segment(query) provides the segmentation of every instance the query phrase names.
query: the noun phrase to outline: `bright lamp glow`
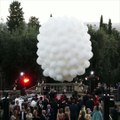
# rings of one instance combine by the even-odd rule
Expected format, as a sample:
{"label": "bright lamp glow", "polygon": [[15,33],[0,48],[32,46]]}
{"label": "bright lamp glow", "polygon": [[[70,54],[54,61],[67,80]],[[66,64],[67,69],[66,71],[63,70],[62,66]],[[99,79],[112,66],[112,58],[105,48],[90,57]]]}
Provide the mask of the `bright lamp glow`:
{"label": "bright lamp glow", "polygon": [[20,76],[23,76],[24,74],[24,72],[20,72]]}
{"label": "bright lamp glow", "polygon": [[25,84],[29,82],[29,78],[24,78],[24,82]]}
{"label": "bright lamp glow", "polygon": [[94,75],[94,71],[92,71],[91,70],[90,75]]}

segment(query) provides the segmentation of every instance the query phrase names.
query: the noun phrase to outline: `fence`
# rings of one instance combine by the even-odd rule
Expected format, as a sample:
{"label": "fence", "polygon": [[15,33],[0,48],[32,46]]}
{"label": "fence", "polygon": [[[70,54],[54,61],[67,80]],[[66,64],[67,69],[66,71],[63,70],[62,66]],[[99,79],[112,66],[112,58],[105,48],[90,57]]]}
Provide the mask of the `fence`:
{"label": "fence", "polygon": [[[53,89],[58,93],[60,94],[61,93],[64,91],[64,92],[72,94],[70,93],[73,93],[75,91],[82,93],[83,92],[88,88],[85,86],[84,87],[82,86],[78,83],[43,83],[38,85],[31,87],[33,88],[27,89],[26,88],[26,92],[29,94],[30,93],[39,93],[43,94],[46,90],[48,92]],[[19,94],[20,94],[20,90],[6,90],[2,91],[1,89],[0,94],[1,96],[4,92],[8,92],[10,94],[16,94],[14,93]]]}

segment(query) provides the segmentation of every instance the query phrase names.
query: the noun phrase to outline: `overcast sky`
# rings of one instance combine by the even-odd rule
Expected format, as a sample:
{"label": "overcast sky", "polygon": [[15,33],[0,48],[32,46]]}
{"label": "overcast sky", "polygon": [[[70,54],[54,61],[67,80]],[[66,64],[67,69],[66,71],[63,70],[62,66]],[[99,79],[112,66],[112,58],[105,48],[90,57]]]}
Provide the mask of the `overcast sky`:
{"label": "overcast sky", "polygon": [[[40,22],[42,23],[46,21],[49,17],[52,12],[53,17],[62,16],[70,16],[75,17],[83,21],[84,22],[99,22],[100,16],[103,15],[104,21],[104,22],[108,22],[109,18],[111,19],[113,23],[120,23],[120,0],[19,0],[17,1],[21,2],[21,7],[23,7],[24,17],[27,23],[30,16],[34,16],[38,17]],[[6,18],[9,14],[8,10],[10,3],[14,0],[0,0],[0,18],[3,18],[5,23],[6,19]]]}

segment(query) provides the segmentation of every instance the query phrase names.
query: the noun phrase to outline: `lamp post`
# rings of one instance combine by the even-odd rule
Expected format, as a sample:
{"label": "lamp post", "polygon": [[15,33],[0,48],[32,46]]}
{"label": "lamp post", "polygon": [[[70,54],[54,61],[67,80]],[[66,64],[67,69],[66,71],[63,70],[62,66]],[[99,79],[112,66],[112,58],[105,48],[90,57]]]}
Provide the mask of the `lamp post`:
{"label": "lamp post", "polygon": [[25,81],[26,82],[25,74],[22,70],[22,72],[20,72],[20,78],[19,76],[20,80],[19,78],[20,82],[21,85],[21,82],[23,86],[21,86],[21,95],[26,95]]}
{"label": "lamp post", "polygon": [[23,77],[25,73],[24,72],[20,72],[18,77],[15,81],[13,87],[14,92],[17,88],[18,87],[19,88],[21,86],[19,86]]}
{"label": "lamp post", "polygon": [[22,79],[23,81],[22,80],[24,87],[25,89],[24,77],[25,73],[24,72],[20,72],[20,83]]}
{"label": "lamp post", "polygon": [[5,82],[4,73],[1,67],[0,68],[0,86],[1,94],[1,98],[4,94],[4,92]]}
{"label": "lamp post", "polygon": [[90,82],[90,93],[92,93],[94,89],[93,79],[94,73],[94,71],[90,71],[90,77],[89,75],[90,80],[89,78]]}
{"label": "lamp post", "polygon": [[2,96],[2,73],[0,68],[0,82],[1,80],[0,84],[1,92],[1,98]]}
{"label": "lamp post", "polygon": [[109,81],[108,86],[109,90],[109,94],[111,94],[111,71],[109,69],[109,79],[108,83]]}

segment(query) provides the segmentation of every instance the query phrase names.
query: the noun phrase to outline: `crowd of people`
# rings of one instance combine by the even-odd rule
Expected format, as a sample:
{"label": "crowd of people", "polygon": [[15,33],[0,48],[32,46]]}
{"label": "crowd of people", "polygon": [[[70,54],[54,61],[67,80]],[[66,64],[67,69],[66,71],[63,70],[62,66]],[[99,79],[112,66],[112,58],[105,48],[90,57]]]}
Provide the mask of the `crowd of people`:
{"label": "crowd of people", "polygon": [[50,92],[45,92],[44,94],[46,95],[37,95],[37,94],[30,98],[30,100],[27,96],[24,100],[20,97],[12,98],[10,96],[8,100],[7,95],[6,96],[2,101],[1,99],[0,110],[0,120],[104,120],[102,119],[107,120],[109,119],[114,120],[118,120],[119,114],[119,108],[114,105],[115,104],[112,105],[113,109],[109,109],[110,106],[111,108],[110,104],[108,105],[109,100],[108,100],[107,96],[106,98],[101,96],[101,93],[108,93],[106,87],[101,85],[98,85],[97,89],[95,90],[94,94],[91,94],[91,89],[87,91],[84,95],[79,95],[75,92],[71,97],[66,95],[64,92],[61,96],[62,97],[58,97],[58,95],[52,88]]}
{"label": "crowd of people", "polygon": [[[48,95],[46,95],[40,96],[36,94],[35,96],[30,99],[20,99],[16,98],[15,100],[11,99],[6,96],[2,101],[1,99],[0,110],[0,120],[103,120],[105,115],[104,116],[103,102],[101,98],[98,97],[100,96],[94,95],[86,94],[83,96],[73,94],[70,98],[66,94],[62,94],[58,99],[58,95],[53,92]],[[118,116],[119,114],[118,109],[115,105],[114,107],[110,112],[110,119],[113,120],[118,120]]]}

